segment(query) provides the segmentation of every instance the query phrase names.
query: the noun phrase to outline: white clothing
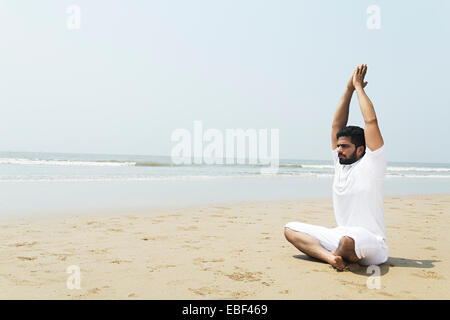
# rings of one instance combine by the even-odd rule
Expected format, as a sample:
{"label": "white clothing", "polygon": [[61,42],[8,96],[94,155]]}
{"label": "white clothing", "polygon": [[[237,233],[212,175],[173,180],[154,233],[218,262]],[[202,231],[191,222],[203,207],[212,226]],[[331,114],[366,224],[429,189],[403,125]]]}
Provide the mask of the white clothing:
{"label": "white clothing", "polygon": [[375,151],[366,148],[366,154],[360,159],[354,163],[349,165],[341,165],[339,162],[337,148],[332,151],[333,158],[335,166],[335,172],[333,184],[333,202],[336,221],[338,226],[356,226],[365,228],[372,233],[385,239],[386,237],[384,218],[383,182],[386,169],[386,159],[384,145]]}
{"label": "white clothing", "polygon": [[364,156],[353,164],[343,166],[339,162],[337,148],[332,152],[335,170],[333,185],[333,200],[335,217],[338,227],[334,228],[329,228],[296,222],[289,222],[285,227],[308,234],[317,239],[324,248],[330,251],[336,251],[343,236],[350,236],[355,242],[355,252],[359,259],[359,263],[364,265],[381,264],[388,260],[388,248],[386,244],[386,234],[384,221],[383,196],[383,182],[386,169],[386,158],[383,146],[372,152],[368,147]]}
{"label": "white clothing", "polygon": [[341,238],[345,236],[351,237],[355,243],[355,253],[359,259],[358,263],[362,265],[377,265],[386,262],[388,258],[388,248],[384,240],[380,237],[376,236],[364,228],[358,227],[343,227],[330,228],[297,222],[290,222],[285,225],[287,228],[305,233],[313,237],[318,240],[322,247],[330,251],[336,251],[339,246]]}

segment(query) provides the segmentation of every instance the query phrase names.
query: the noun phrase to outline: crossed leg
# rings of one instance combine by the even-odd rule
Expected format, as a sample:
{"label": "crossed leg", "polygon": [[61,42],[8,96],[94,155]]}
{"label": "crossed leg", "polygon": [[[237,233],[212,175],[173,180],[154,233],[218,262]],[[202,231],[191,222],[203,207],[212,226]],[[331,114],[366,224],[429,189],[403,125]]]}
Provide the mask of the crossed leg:
{"label": "crossed leg", "polygon": [[334,252],[329,251],[321,246],[319,241],[313,237],[305,233],[293,230],[289,228],[285,227],[285,232],[284,232],[286,239],[298,249],[308,255],[328,263],[338,270],[343,270],[346,264],[345,263],[344,258],[352,262],[357,262],[358,259],[354,250],[354,241],[352,238],[344,236],[341,240],[338,249]]}

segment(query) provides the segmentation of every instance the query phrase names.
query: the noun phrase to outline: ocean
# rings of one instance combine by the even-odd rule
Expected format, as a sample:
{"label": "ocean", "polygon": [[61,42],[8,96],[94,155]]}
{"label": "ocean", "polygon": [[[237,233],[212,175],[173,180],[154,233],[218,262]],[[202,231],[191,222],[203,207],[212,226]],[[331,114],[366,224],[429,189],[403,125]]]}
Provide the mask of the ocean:
{"label": "ocean", "polygon": [[[172,207],[188,205],[204,205],[246,201],[289,200],[324,198],[331,197],[331,186],[333,175],[332,160],[298,160],[286,159],[280,160],[279,171],[275,174],[261,174],[261,168],[266,166],[245,164],[223,165],[174,165],[168,156],[85,154],[15,152],[0,152],[0,216],[20,215],[26,213],[33,214],[37,212],[48,213],[118,209],[138,209],[152,207]],[[386,195],[450,193],[450,164],[394,162],[388,162],[385,184]]]}

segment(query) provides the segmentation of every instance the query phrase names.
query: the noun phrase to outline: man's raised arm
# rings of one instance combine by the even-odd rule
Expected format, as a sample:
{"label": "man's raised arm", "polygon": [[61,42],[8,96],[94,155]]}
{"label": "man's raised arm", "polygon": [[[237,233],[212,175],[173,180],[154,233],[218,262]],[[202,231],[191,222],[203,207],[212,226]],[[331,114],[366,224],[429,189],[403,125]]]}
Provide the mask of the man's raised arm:
{"label": "man's raised arm", "polygon": [[353,84],[358,96],[359,103],[364,120],[365,124],[364,133],[365,137],[366,145],[371,151],[375,151],[384,145],[384,142],[380,131],[378,125],[376,114],[372,103],[366,94],[364,90],[365,85],[364,78],[366,74],[367,70],[367,65],[363,64],[356,68],[353,77]]}
{"label": "man's raised arm", "polygon": [[[332,146],[332,150],[336,149],[337,145],[337,141],[336,134],[341,128],[345,127],[348,121],[349,109],[350,102],[355,88],[353,82],[354,73],[348,82],[345,93],[343,95],[340,101],[334,116],[334,119],[332,123],[331,138]],[[367,83],[363,84],[364,88]]]}

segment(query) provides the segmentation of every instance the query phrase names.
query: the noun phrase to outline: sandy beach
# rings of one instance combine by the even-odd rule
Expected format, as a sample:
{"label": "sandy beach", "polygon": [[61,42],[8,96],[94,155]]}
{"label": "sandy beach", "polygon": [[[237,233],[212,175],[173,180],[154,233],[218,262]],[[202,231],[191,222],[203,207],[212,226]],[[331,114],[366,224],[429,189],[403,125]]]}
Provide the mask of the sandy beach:
{"label": "sandy beach", "polygon": [[[338,272],[328,265],[307,257],[286,241],[283,234],[283,225],[291,220],[331,227],[335,226],[331,199],[323,200],[243,203],[228,205],[144,210],[137,212],[98,212],[88,215],[67,215],[58,217],[5,219],[0,222],[0,299],[7,299],[414,299],[450,299],[450,194],[391,197],[385,199],[385,214],[390,259],[380,267],[380,289],[367,287],[367,280],[374,275],[368,273],[366,268],[352,263],[345,272]],[[71,265],[79,266],[81,274],[81,288],[69,290],[66,283],[69,276],[67,269]]]}

